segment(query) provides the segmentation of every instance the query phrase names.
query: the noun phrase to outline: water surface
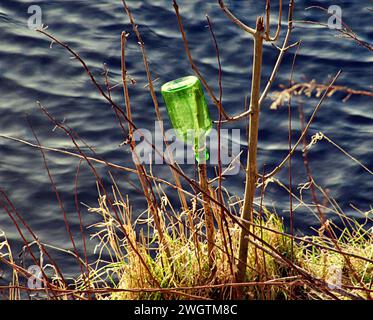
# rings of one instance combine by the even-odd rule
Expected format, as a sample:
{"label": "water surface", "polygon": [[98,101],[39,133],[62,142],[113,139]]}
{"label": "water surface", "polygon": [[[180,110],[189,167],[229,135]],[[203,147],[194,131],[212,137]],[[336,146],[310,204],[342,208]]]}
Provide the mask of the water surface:
{"label": "water surface", "polygon": [[[71,59],[67,52],[55,44],[50,49],[50,40],[27,27],[29,0],[2,0],[0,6],[0,133],[35,142],[26,116],[43,145],[74,150],[74,146],[66,135],[49,121],[36,105],[39,100],[58,121],[63,121],[90,145],[101,158],[122,165],[131,166],[131,155],[128,147],[122,146],[123,138],[112,109],[97,92],[77,61]],[[110,81],[113,86],[120,82],[120,35],[123,30],[129,32],[127,51],[127,66],[130,77],[136,79],[136,85],[130,85],[130,90],[134,121],[141,128],[154,129],[155,114],[137,41],[119,0],[77,1],[56,0],[32,2],[42,7],[42,21],[51,33],[74,48],[87,63],[98,80],[103,84],[103,63],[110,68]],[[199,69],[216,93],[218,92],[218,70],[214,47],[204,14],[211,16],[220,49],[223,69],[223,101],[226,111],[232,115],[242,112],[245,96],[249,94],[251,79],[252,39],[226,19],[216,1],[195,1],[180,0],[179,5],[192,54]],[[62,214],[42,159],[40,151],[13,141],[0,139],[0,185],[41,240],[71,250]],[[295,80],[327,83],[340,68],[343,72],[337,83],[357,89],[372,90],[372,53],[353,42],[336,37],[337,33],[312,26],[307,28],[295,28],[292,40],[302,40],[295,67]],[[156,87],[162,115],[167,116],[158,90],[163,82],[193,73],[185,54],[171,1],[128,1],[136,20],[145,43]],[[337,94],[325,101],[310,130],[310,135],[322,131],[368,167],[373,168],[372,127],[373,121],[372,100],[365,97],[353,97],[346,103],[342,103],[343,95]],[[324,140],[312,148],[309,157],[315,180],[337,200],[342,211],[353,217],[361,217],[351,204],[363,211],[368,211],[372,202],[372,180],[369,174]],[[276,111],[268,109],[271,101],[267,98],[261,114],[260,143],[258,155],[259,167],[270,171],[286,154],[288,149],[288,116],[286,107]],[[74,203],[74,183],[79,160],[50,152],[46,154],[49,168],[64,204],[78,247],[82,248],[79,232],[79,222]],[[372,13],[366,9],[372,5],[372,1],[349,1],[338,1],[343,10],[343,19],[364,40],[373,44]],[[99,218],[89,212],[84,205],[96,206],[98,198],[95,179],[87,165],[82,164],[78,185],[78,196],[85,226],[89,226]],[[143,196],[132,185],[138,185],[135,175],[113,172],[124,194],[128,194],[136,216],[145,208]],[[256,15],[263,13],[264,5],[252,0],[234,1],[227,1],[239,18],[253,27]],[[288,221],[289,198],[286,192],[272,184],[267,190],[266,203],[274,208]],[[328,5],[328,1],[305,1],[297,1],[295,16],[297,20],[314,20],[326,22],[328,17],[316,9],[304,10],[311,5]],[[318,227],[317,221],[307,208],[302,207],[295,209],[295,225],[298,233],[310,232],[310,226]],[[299,102],[304,108],[307,118],[317,102],[317,98],[293,100],[293,118],[294,140],[299,136],[300,125],[296,108]],[[0,214],[0,229],[5,230],[18,251],[23,241],[3,209]],[[293,159],[293,189],[307,180],[300,150]],[[268,79],[277,55],[276,49],[269,45],[264,46],[263,84]],[[273,88],[277,91],[279,83],[288,85],[294,49],[285,58]],[[243,195],[243,172],[227,178],[225,185],[232,194]],[[63,254],[52,252],[67,273],[75,274],[77,265]],[[167,178],[171,174],[166,166],[156,166],[157,175]],[[119,85],[112,93],[116,102],[123,105],[122,92]],[[105,168],[96,166],[104,182],[109,187],[110,179]],[[245,122],[238,122],[225,127],[242,129],[242,140],[245,141]],[[195,166],[183,166],[186,172],[193,178]],[[217,120],[218,115],[212,103],[208,101],[213,118]],[[287,170],[283,170],[278,177],[287,184]],[[243,143],[241,162],[246,163],[246,147]],[[95,258],[92,241],[88,248],[91,259]],[[175,194],[165,188],[171,198],[175,200]],[[273,3],[273,13],[278,8]]]}

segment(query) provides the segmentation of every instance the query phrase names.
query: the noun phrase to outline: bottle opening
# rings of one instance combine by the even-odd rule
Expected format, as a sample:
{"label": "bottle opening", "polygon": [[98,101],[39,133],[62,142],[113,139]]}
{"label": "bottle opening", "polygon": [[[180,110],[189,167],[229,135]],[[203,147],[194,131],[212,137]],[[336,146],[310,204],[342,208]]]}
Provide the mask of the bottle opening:
{"label": "bottle opening", "polygon": [[170,81],[164,84],[161,89],[163,91],[169,92],[173,92],[177,91],[193,86],[198,80],[198,78],[194,76],[188,76],[180,78]]}

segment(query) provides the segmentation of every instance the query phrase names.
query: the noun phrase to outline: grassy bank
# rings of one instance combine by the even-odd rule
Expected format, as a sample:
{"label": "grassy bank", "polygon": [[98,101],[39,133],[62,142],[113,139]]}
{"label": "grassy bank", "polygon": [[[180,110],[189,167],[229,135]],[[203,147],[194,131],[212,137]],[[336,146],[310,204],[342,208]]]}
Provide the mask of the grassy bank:
{"label": "grassy bank", "polygon": [[[257,211],[255,220],[252,225],[245,283],[235,283],[235,278],[239,231],[239,227],[228,218],[224,234],[218,229],[215,236],[214,267],[209,268],[208,250],[204,230],[203,209],[192,208],[181,213],[173,212],[164,194],[164,206],[160,214],[162,227],[165,231],[165,243],[159,245],[159,239],[152,217],[145,217],[140,224],[145,224],[151,237],[147,238],[144,233],[137,233],[131,217],[129,206],[119,201],[116,205],[121,212],[121,220],[135,248],[131,247],[123,237],[121,227],[108,221],[115,221],[103,197],[100,201],[100,207],[89,210],[100,215],[108,223],[95,225],[96,236],[100,238],[102,248],[110,251],[114,261],[91,273],[90,285],[94,287],[112,287],[113,293],[105,292],[97,297],[112,299],[232,299],[235,295],[235,288],[240,287],[244,288],[244,299],[353,299],[366,298],[370,291],[373,269],[373,239],[366,226],[350,221],[339,237],[332,239],[323,235],[304,237],[293,237],[285,232],[283,220],[278,215],[263,208],[260,215]],[[213,208],[214,216],[219,222],[219,208]],[[107,279],[118,279],[114,285]],[[170,251],[170,258],[165,248]],[[167,219],[173,221],[166,224]],[[237,211],[240,205],[236,203]]]}

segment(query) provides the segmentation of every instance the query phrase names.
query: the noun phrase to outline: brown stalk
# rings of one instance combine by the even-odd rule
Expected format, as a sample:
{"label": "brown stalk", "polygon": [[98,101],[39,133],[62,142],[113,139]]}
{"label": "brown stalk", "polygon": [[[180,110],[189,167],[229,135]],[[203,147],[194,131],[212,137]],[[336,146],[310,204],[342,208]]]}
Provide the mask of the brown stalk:
{"label": "brown stalk", "polygon": [[[290,222],[290,233],[293,237],[294,233],[294,215],[293,206],[292,187],[293,189],[292,183],[293,179],[292,178],[292,160],[290,156],[289,161],[289,175],[288,173],[289,181],[289,200]],[[292,148],[292,109],[291,105],[292,101],[292,97],[291,95],[288,101],[288,146],[289,154]],[[300,47],[299,44],[294,55],[291,70],[289,82],[289,86],[293,82],[293,78],[296,58]],[[291,244],[291,255],[293,259],[294,251],[294,243],[292,239]]]}
{"label": "brown stalk", "polygon": [[202,195],[205,220],[206,233],[208,248],[208,258],[210,270],[214,268],[215,259],[214,248],[214,237],[215,231],[213,214],[211,208],[211,204],[208,197],[205,194],[211,195],[207,180],[207,168],[206,164],[198,164],[198,168],[200,187],[206,193]]}
{"label": "brown stalk", "polygon": [[[307,176],[310,183],[310,187],[311,193],[312,198],[317,210],[321,224],[322,227],[325,223],[325,219],[324,212],[321,208],[321,206],[317,196],[315,187],[313,182],[313,178],[311,168],[309,162],[308,155],[308,151],[306,147],[308,145],[307,141],[307,137],[306,135],[303,139],[304,150],[302,154],[304,164],[306,171]],[[301,126],[301,130],[303,131],[305,125],[303,108],[300,105],[298,109],[299,110],[299,114]]]}
{"label": "brown stalk", "polygon": [[332,80],[331,82],[320,99],[313,112],[308,122],[297,141],[294,145],[290,152],[288,154],[276,168],[271,172],[265,176],[265,179],[268,179],[272,177],[280,171],[285,164],[294,153],[297,148],[303,140],[303,139],[306,135],[317,113],[326,97],[327,97],[331,87],[332,87],[341,73],[341,70],[339,70]]}
{"label": "brown stalk", "polygon": [[[73,157],[84,160],[84,156],[80,154],[60,149],[56,148],[48,147],[40,145],[40,146],[37,145],[22,139],[0,134],[0,138],[2,138],[18,142],[31,147],[48,151],[55,152],[65,155]],[[100,164],[105,165],[110,168],[117,170],[132,173],[136,173],[137,175],[137,170],[119,165],[114,163],[99,159],[94,157],[86,156],[87,160]],[[193,195],[187,191],[182,188],[179,188],[171,183],[161,178],[152,175],[148,175],[148,178],[154,181],[162,183],[179,191],[185,194],[193,197]]]}
{"label": "brown stalk", "polygon": [[[247,26],[238,19],[231,13],[222,0],[219,1],[220,6],[227,16],[232,21],[245,31],[252,35],[254,41],[253,64],[251,92],[250,105],[250,109],[242,114],[250,116],[249,124],[248,143],[248,157],[246,171],[246,180],[244,200],[242,211],[242,222],[244,226],[241,230],[239,242],[239,255],[237,267],[236,282],[242,282],[245,278],[249,239],[248,230],[250,226],[247,222],[253,222],[254,213],[253,210],[253,204],[258,176],[257,171],[257,161],[256,159],[257,153],[259,122],[260,100],[260,89],[263,46],[263,41],[273,41],[277,40],[281,28],[282,10],[282,1],[280,0],[279,17],[278,26],[274,37],[272,39],[269,34],[270,28],[270,0],[266,1],[266,25],[264,28],[264,17],[257,17],[255,30]],[[272,82],[287,46],[292,27],[291,22],[294,2],[290,0],[288,22],[288,32],[285,38],[281,52],[266,88],[267,93]],[[239,296],[242,296],[242,292],[239,292]]]}
{"label": "brown stalk", "polygon": [[[62,273],[55,262],[51,257],[44,247],[39,241],[31,229],[18,213],[13,204],[10,200],[5,192],[0,188],[0,193],[4,199],[5,203],[0,197],[0,204],[3,208],[11,220],[27,249],[35,265],[39,266],[38,260],[35,256],[31,249],[30,245],[22,231],[20,225],[16,219],[20,220],[30,234],[40,246],[39,247],[43,253],[51,260],[52,264],[64,283],[66,283],[63,277]],[[47,296],[50,289],[53,295],[52,286],[48,280],[48,277],[42,267],[40,267],[41,274],[43,279],[41,279],[46,286],[42,289],[46,292]],[[16,218],[12,214],[12,212],[15,214]],[[1,256],[0,257],[2,259],[7,260]]]}
{"label": "brown stalk", "polygon": [[[221,206],[219,208],[220,224],[219,224],[223,238],[225,248],[229,262],[230,269],[232,276],[234,275],[233,264],[233,253],[234,255],[232,241],[226,217]],[[220,56],[220,52],[216,37],[213,28],[212,22],[206,14],[206,17],[209,27],[210,32],[214,43],[219,72],[218,75],[219,95],[220,111],[222,108],[223,91],[222,82],[222,68]],[[222,188],[222,174],[221,147],[221,127],[222,115],[219,111],[219,118],[217,126],[218,136],[218,188],[217,192],[218,196],[218,200],[221,204],[224,201],[223,197]],[[227,253],[229,253],[227,241],[226,237],[226,232],[228,236],[230,248],[231,253],[232,257]],[[226,231],[225,233],[224,223],[226,227]]]}
{"label": "brown stalk", "polygon": [[[133,243],[124,226],[120,218],[118,211],[115,207],[105,188],[101,179],[92,163],[79,146],[69,128],[58,122],[54,119],[52,115],[48,112],[46,108],[42,106],[40,102],[37,103],[42,111],[54,125],[63,130],[66,134],[69,137],[80,154],[84,159],[89,166],[93,173],[96,178],[98,184],[101,189],[105,194],[106,198],[110,205],[110,207],[114,212],[117,221],[127,241],[131,248],[138,257],[142,264],[156,286],[160,287],[158,280],[154,277],[145,261],[138,250],[136,249],[136,245]],[[108,96],[102,91],[104,96]],[[118,106],[118,110],[122,110],[119,108]],[[100,90],[102,88],[99,86]]]}
{"label": "brown stalk", "polygon": [[[51,174],[44,150],[40,148],[39,150],[40,150],[43,160],[44,165],[48,176],[53,190],[56,196],[57,200],[58,203],[61,210],[66,229],[67,232],[70,240],[73,247],[74,252],[77,258],[77,261],[79,265],[81,272],[81,274],[84,274],[83,269],[83,267],[88,267],[87,265],[85,266],[84,265],[78,257],[79,257],[78,251],[76,245],[74,237],[68,220],[66,211],[59,192],[56,185],[54,181],[53,175]],[[27,119],[33,135],[38,145],[40,145],[40,142],[31,124],[28,119]]]}
{"label": "brown stalk", "polygon": [[220,113],[225,117],[223,118],[229,119],[229,117],[225,111],[222,105],[221,101],[218,100],[210,87],[196,66],[194,62],[191,54],[186,36],[183,25],[182,20],[177,3],[175,0],[173,0],[173,4],[177,18],[178,22],[178,25],[180,30],[187,55],[190,64],[193,70],[194,71],[204,87],[218,109]]}
{"label": "brown stalk", "polygon": [[[276,76],[284,56],[286,52],[294,46],[299,43],[295,43],[291,45],[288,45],[293,27],[293,21],[294,4],[294,0],[290,0],[289,4],[288,17],[288,23],[287,32],[284,39],[282,47],[278,48],[280,52],[276,60],[276,62],[272,70],[271,74],[263,91],[259,100],[259,107],[261,107],[271,88]],[[222,122],[228,122],[241,120],[249,115],[249,111],[245,111],[240,114],[232,117],[228,120]]]}
{"label": "brown stalk", "polygon": [[[253,205],[257,176],[257,167],[256,160],[258,139],[259,121],[259,109],[260,87],[262,61],[263,45],[263,31],[264,33],[263,17],[258,17],[256,23],[256,28],[254,36],[254,51],[251,92],[250,109],[250,118],[248,142],[248,158],[246,172],[246,182],[244,200],[242,212],[242,219],[253,222]],[[245,278],[249,239],[246,230],[242,229],[240,234],[239,247],[239,256],[238,269],[236,277],[236,282],[243,282]],[[249,225],[244,221],[245,225],[248,229]]]}
{"label": "brown stalk", "polygon": [[[344,21],[341,17],[335,16],[335,17],[343,26],[343,28],[338,29],[340,28],[334,29],[334,30],[341,33],[344,37],[349,38],[357,43],[361,46],[371,51],[373,51],[373,45],[365,41],[361,40],[358,36]],[[330,15],[327,8],[322,7],[322,6],[315,5],[307,8],[304,10],[315,9],[313,8],[318,9],[323,11]],[[327,24],[311,21],[298,21],[296,22],[306,23],[324,26],[325,27],[329,29],[329,27]]]}
{"label": "brown stalk", "polygon": [[[153,79],[151,73],[149,64],[145,48],[145,45],[143,41],[140,33],[136,24],[133,16],[127,5],[125,0],[122,0],[123,5],[124,9],[130,20],[130,22],[138,40],[141,50],[144,65],[147,77],[148,83],[147,87],[148,87],[150,92],[155,109],[157,120],[162,124],[162,118],[160,113],[159,106],[156,95],[153,83]],[[188,209],[188,205],[184,194],[179,191],[182,188],[178,172],[174,170],[171,166],[170,169],[175,181],[176,186],[178,187],[178,192],[179,198],[185,211],[189,210]],[[171,152],[169,152],[168,142],[167,142],[163,126],[161,124],[160,128],[163,137],[163,141],[166,146],[166,150],[170,159],[171,163],[174,163],[173,156]]]}
{"label": "brown stalk", "polygon": [[[316,194],[312,174],[309,163],[307,155],[307,150],[306,148],[303,154],[304,163],[309,181],[311,185],[310,184],[312,199],[316,206],[318,213],[321,225],[321,229],[325,230],[329,236],[335,246],[337,250],[343,257],[347,265],[347,267],[351,272],[356,281],[360,283],[362,287],[367,288],[363,282],[359,277],[356,272],[350,260],[350,257],[343,252],[334,233],[334,232],[330,226],[326,221],[325,216],[322,210]],[[300,114],[302,130],[304,126],[304,116],[303,111],[304,110],[300,109]],[[369,301],[373,298],[371,296],[367,291],[366,294]],[[303,137],[303,143],[306,144],[306,136]]]}
{"label": "brown stalk", "polygon": [[78,215],[80,231],[82,237],[83,249],[84,259],[84,263],[86,268],[86,272],[85,276],[82,272],[82,276],[84,276],[84,280],[88,288],[89,287],[90,271],[88,260],[87,250],[86,239],[86,235],[84,229],[82,216],[81,211],[79,206],[78,193],[78,183],[80,171],[81,163],[82,165],[82,160],[80,160],[78,164],[75,176],[74,185],[74,201],[76,210]]}
{"label": "brown stalk", "polygon": [[275,35],[272,38],[270,35],[270,0],[267,0],[266,5],[266,20],[265,37],[266,41],[270,41],[273,42],[277,40],[281,31],[282,13],[282,0],[279,0],[279,14],[277,28]]}
{"label": "brown stalk", "polygon": [[[104,91],[95,78],[85,62],[79,55],[79,54],[66,44],[47,32],[43,29],[37,29],[36,31],[43,34],[49,38],[54,42],[66,49],[70,53],[78,60],[84,69],[91,81],[94,85],[98,91],[108,103],[118,111],[134,130],[137,130],[141,137],[143,137],[145,142],[149,144],[156,154],[162,157],[166,164],[174,170],[194,188],[204,193],[200,188],[199,184],[192,180],[187,176],[176,166],[168,161],[158,149],[147,139],[137,127],[127,116],[123,111]],[[217,201],[217,200],[206,194],[210,199],[213,202],[219,206],[222,206],[224,211],[228,214],[230,214],[229,210],[222,204]],[[79,158],[81,155],[89,164],[91,160],[96,162],[100,161],[97,159],[93,159],[80,152]],[[31,145],[30,143],[6,136],[2,135],[4,137],[15,140]],[[120,169],[124,167],[113,165]],[[58,122],[57,126],[61,126]],[[106,164],[108,162],[102,161]],[[79,147],[76,148],[80,151]],[[57,123],[54,121],[55,125]]]}
{"label": "brown stalk", "polygon": [[[273,102],[270,107],[272,109],[277,109],[283,105],[284,101],[289,99],[290,95],[294,95],[299,96],[303,94],[308,97],[311,97],[314,93],[317,98],[329,87],[327,85],[316,83],[315,79],[310,81],[311,82],[293,83],[291,87],[286,88],[279,92],[274,92]],[[354,95],[358,95],[365,96],[373,98],[373,91],[362,90],[358,90],[347,87],[348,86],[334,85],[336,86],[331,86],[328,95],[329,97],[333,95],[338,92],[346,94],[342,101],[345,102],[350,99]]]}
{"label": "brown stalk", "polygon": [[[137,171],[138,175],[144,194],[147,200],[148,204],[153,216],[155,225],[161,242],[165,247],[166,253],[170,258],[171,254],[167,244],[164,238],[163,229],[162,229],[158,211],[157,208],[155,197],[149,193],[147,182],[147,174],[143,165],[140,165],[137,160],[135,164]],[[126,79],[127,79],[127,72],[125,56],[126,39],[126,33],[122,31],[121,38],[121,67],[123,87],[126,109],[127,118],[132,122],[132,117],[130,100],[128,87]],[[130,139],[130,146],[132,153],[137,157],[135,150],[135,142],[132,138],[133,134],[133,128],[128,123],[128,127]]]}
{"label": "brown stalk", "polygon": [[[249,148],[247,168],[245,195],[241,221],[241,230],[239,246],[239,255],[237,267],[236,281],[241,282],[245,278],[247,261],[248,247],[249,242],[267,253],[269,251],[254,240],[265,243],[261,237],[256,236],[250,229],[250,222],[253,223],[253,201],[255,192],[256,182],[258,177],[256,165],[256,156],[258,139],[259,117],[260,84],[261,74],[262,57],[264,34],[264,21],[263,17],[258,17],[254,34],[252,29],[246,26],[231,14],[224,4],[222,0],[218,0],[221,6],[228,16],[232,20],[249,33],[253,35],[254,41],[254,54],[250,108],[248,112],[250,115],[250,121],[248,142]],[[314,285],[317,285],[314,278],[291,261],[280,254],[281,259],[286,260],[286,263],[299,272]],[[337,297],[324,287],[320,289],[330,296],[335,298]],[[272,251],[271,255],[278,256],[276,249],[266,243],[266,246],[271,247]],[[237,291],[238,299],[243,297],[242,289]],[[292,6],[288,11],[292,13]],[[291,6],[293,5],[293,2],[289,2]]]}

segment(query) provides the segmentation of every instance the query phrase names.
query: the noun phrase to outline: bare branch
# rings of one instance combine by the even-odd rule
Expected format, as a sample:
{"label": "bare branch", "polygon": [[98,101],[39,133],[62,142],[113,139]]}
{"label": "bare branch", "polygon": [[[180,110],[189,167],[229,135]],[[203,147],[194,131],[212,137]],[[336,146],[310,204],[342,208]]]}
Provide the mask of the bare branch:
{"label": "bare branch", "polygon": [[[284,41],[281,49],[269,79],[264,90],[263,91],[259,100],[259,109],[268,94],[271,87],[273,83],[286,51],[294,45],[288,46],[288,44],[291,34],[293,27],[293,21],[294,4],[294,0],[291,0],[289,4],[288,17],[288,26]],[[250,114],[250,109],[240,114],[232,117],[228,120],[222,121],[225,122],[237,121],[246,117]]]}
{"label": "bare branch", "polygon": [[223,0],[219,0],[219,4],[221,8],[232,22],[239,26],[240,28],[249,33],[253,35],[255,35],[256,32],[255,29],[249,27],[242,22],[236,17],[232,14],[230,10],[228,9]]}
{"label": "bare branch", "polygon": [[295,144],[290,152],[284,159],[271,173],[267,174],[264,178],[266,180],[278,173],[291,156],[292,156],[299,145],[303,140],[308,131],[310,126],[314,119],[323,102],[328,95],[330,89],[338,78],[341,73],[341,69],[333,79],[325,92],[319,101],[312,114],[306,126],[298,140]]}
{"label": "bare branch", "polygon": [[277,40],[281,31],[282,13],[282,0],[279,0],[279,14],[277,28],[276,32],[274,36],[275,37],[270,37],[270,0],[267,0],[266,7],[266,25],[265,40],[273,42]]}
{"label": "bare branch", "polygon": [[[279,92],[274,92],[273,102],[270,108],[273,109],[277,109],[283,105],[286,100],[287,102],[291,95],[299,96],[303,94],[308,97],[311,97],[314,93],[316,97],[320,97],[323,92],[328,89],[328,85],[321,84],[315,83],[317,82],[313,80],[309,82],[297,83],[293,84],[290,88],[286,88]],[[373,91],[360,90],[356,90],[345,86],[331,86],[328,94],[328,98],[338,92],[341,92],[346,94],[342,101],[345,102],[353,95],[360,95],[369,97],[373,98]]]}
{"label": "bare branch", "polygon": [[230,118],[225,111],[223,107],[221,102],[215,95],[205,79],[204,78],[196,66],[194,62],[191,54],[186,36],[182,22],[182,20],[176,0],[173,0],[173,4],[177,18],[178,22],[179,29],[181,33],[185,48],[189,62],[193,70],[194,71],[206,90],[209,95],[212,99],[214,104],[215,104],[219,111],[224,117],[224,118],[228,119]]}

